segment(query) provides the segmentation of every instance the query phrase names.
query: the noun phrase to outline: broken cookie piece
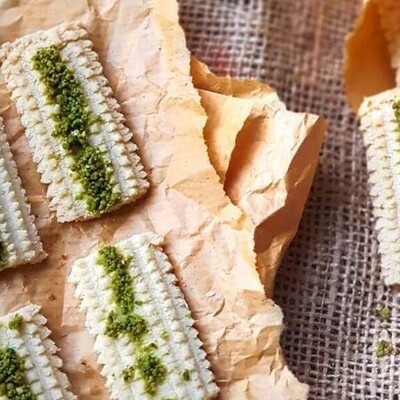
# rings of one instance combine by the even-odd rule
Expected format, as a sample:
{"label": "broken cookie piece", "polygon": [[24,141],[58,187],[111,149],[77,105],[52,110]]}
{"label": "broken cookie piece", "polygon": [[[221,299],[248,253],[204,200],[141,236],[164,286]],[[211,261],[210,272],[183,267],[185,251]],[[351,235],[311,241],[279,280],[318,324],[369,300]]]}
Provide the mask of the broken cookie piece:
{"label": "broken cookie piece", "polygon": [[48,196],[50,200],[50,208],[56,211],[57,218],[61,222],[94,218],[136,200],[146,192],[149,185],[137,152],[137,146],[131,142],[132,134],[124,124],[124,118],[107,80],[86,31],[81,27],[69,28],[60,26],[51,30],[38,32],[2,46],[0,52],[1,71],[18,110],[43,183],[48,184]]}
{"label": "broken cookie piece", "polygon": [[30,207],[26,199],[25,192],[21,186],[21,181],[18,175],[17,168],[7,140],[2,119],[0,117],[0,228],[0,271],[6,268],[15,267],[22,264],[35,263],[42,261],[47,255],[44,251],[34,223],[34,219],[30,212]]}
{"label": "broken cookie piece", "polygon": [[0,398],[10,400],[76,400],[76,396],[70,391],[68,377],[60,370],[63,361],[55,355],[57,349],[54,343],[49,337],[50,332],[45,326],[46,320],[39,312],[41,307],[30,305],[0,318]]}
{"label": "broken cookie piece", "polygon": [[124,400],[141,399],[183,399],[204,400],[216,398],[218,391],[205,352],[193,326],[194,322],[190,311],[177,284],[176,278],[172,271],[172,266],[161,249],[162,239],[151,233],[133,236],[115,245],[104,246],[94,253],[74,263],[69,279],[76,285],[76,295],[81,299],[81,306],[86,314],[86,325],[89,332],[95,336],[95,348],[112,399]]}

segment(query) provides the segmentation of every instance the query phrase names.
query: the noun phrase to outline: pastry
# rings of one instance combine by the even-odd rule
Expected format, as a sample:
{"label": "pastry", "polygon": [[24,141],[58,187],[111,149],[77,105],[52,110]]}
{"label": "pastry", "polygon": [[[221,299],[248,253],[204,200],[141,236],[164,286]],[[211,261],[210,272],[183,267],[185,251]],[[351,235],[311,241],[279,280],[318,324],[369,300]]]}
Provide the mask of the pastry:
{"label": "pastry", "polygon": [[55,211],[59,222],[89,219],[136,200],[146,192],[149,185],[139,157],[136,153],[137,147],[131,140],[132,134],[124,124],[124,118],[110,87],[86,30],[79,27],[69,29],[60,26],[48,31],[40,31],[3,45],[0,52],[1,71],[21,118],[34,159],[38,166],[42,183],[48,184],[47,194],[50,200],[50,208]]}
{"label": "pastry", "polygon": [[4,129],[3,121],[0,117],[0,223],[0,271],[6,268],[15,267],[22,264],[41,262],[47,256],[44,251],[34,223],[34,219],[30,212],[30,206],[27,202],[25,192],[21,186],[21,181],[18,175],[16,165],[11,152]]}
{"label": "pastry", "polygon": [[153,234],[147,233],[133,236],[115,245],[102,247],[92,254],[74,263],[70,279],[76,286],[76,295],[81,299],[81,306],[86,313],[86,325],[88,330],[95,338],[95,349],[112,399],[124,400],[143,399],[181,399],[204,400],[214,398],[219,392],[197,332],[193,326],[194,320],[179,288],[170,263],[161,248],[162,240]]}

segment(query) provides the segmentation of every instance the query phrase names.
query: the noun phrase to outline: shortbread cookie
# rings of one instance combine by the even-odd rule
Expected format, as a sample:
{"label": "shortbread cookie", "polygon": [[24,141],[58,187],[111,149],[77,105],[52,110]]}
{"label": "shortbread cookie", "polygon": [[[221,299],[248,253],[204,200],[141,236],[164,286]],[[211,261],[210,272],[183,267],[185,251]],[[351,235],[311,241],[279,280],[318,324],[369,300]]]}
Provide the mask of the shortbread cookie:
{"label": "shortbread cookie", "polygon": [[390,285],[400,283],[400,90],[396,89],[365,99],[360,109],[361,127],[364,132],[364,141],[367,147],[367,164],[369,172],[370,192],[375,214],[382,265],[382,269],[385,282]]}
{"label": "shortbread cookie", "polygon": [[57,349],[54,343],[49,337],[50,332],[45,326],[46,320],[39,312],[41,308],[35,305],[30,305],[10,314],[0,318],[0,398],[7,400],[73,400],[77,397],[70,391],[68,377],[59,369],[63,366],[61,359],[55,355]]}
{"label": "shortbread cookie", "polygon": [[86,325],[89,332],[95,336],[95,348],[112,399],[124,400],[155,399],[205,400],[214,398],[219,392],[197,332],[193,326],[194,322],[189,309],[178,286],[170,263],[160,247],[162,240],[153,234],[144,234],[134,236],[113,246],[106,246],[85,258],[79,260],[73,265],[70,279],[76,286],[76,295],[81,299],[81,307],[86,311]]}
{"label": "shortbread cookie", "polygon": [[22,264],[35,263],[43,260],[46,256],[44,251],[34,223],[34,219],[30,212],[30,207],[26,199],[25,192],[21,186],[21,181],[18,175],[16,165],[11,152],[6,136],[2,119],[0,117],[0,223],[0,270],[11,267],[15,267]]}
{"label": "shortbread cookie", "polygon": [[136,153],[137,147],[131,142],[132,134],[124,124],[124,118],[107,80],[103,74],[103,70],[86,31],[81,27],[69,28],[59,26],[51,30],[38,32],[2,46],[0,52],[1,71],[20,115],[43,183],[48,184],[48,194],[51,209],[55,210],[60,222],[93,218],[137,199],[145,193],[149,185],[139,158]]}

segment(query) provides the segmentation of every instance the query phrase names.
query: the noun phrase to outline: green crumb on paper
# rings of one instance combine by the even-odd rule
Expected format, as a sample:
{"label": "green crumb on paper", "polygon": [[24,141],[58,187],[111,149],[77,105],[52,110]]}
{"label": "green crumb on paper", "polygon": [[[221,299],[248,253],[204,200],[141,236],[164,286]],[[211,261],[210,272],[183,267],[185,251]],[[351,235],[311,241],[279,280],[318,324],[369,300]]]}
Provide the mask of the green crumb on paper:
{"label": "green crumb on paper", "polygon": [[20,330],[24,321],[23,317],[21,315],[17,314],[9,321],[8,326],[8,328],[14,330]]}
{"label": "green crumb on paper", "polygon": [[376,345],[375,352],[376,356],[380,358],[386,356],[388,356],[394,353],[394,348],[392,345],[392,344],[385,340],[379,340]]}

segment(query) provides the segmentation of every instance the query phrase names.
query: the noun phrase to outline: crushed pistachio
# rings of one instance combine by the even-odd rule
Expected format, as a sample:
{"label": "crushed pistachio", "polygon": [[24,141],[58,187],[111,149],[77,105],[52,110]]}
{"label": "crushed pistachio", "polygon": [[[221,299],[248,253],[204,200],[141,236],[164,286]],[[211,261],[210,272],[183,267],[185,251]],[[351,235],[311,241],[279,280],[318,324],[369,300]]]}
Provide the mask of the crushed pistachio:
{"label": "crushed pistachio", "polygon": [[122,371],[122,377],[125,382],[129,382],[132,381],[135,375],[135,367],[131,366],[126,368]]}
{"label": "crushed pistachio", "polygon": [[140,340],[148,330],[148,326],[146,322],[143,317],[135,313],[131,313],[126,315],[112,311],[107,318],[107,322],[106,335],[113,338],[117,338],[124,335],[128,336],[131,339],[136,342]]}
{"label": "crushed pistachio", "polygon": [[400,100],[396,100],[392,105],[393,111],[394,109],[395,117],[396,121],[399,126],[400,126]]}
{"label": "crushed pistachio", "polygon": [[19,331],[21,328],[24,321],[23,317],[21,315],[17,314],[9,321],[8,326],[9,330],[10,329]]}
{"label": "crushed pistachio", "polygon": [[162,334],[161,332],[161,338],[165,340],[168,340],[169,338],[169,334],[166,330],[163,330]]}
{"label": "crushed pistachio", "polygon": [[144,318],[134,312],[135,304],[135,297],[132,285],[132,278],[129,273],[129,267],[132,261],[131,257],[124,257],[115,246],[106,246],[99,250],[98,258],[98,262],[104,269],[111,279],[112,289],[117,309],[109,313],[107,320],[107,325],[106,334],[111,337],[117,338],[122,335],[126,335],[136,342],[141,339],[148,330],[148,326]]}
{"label": "crushed pistachio", "polygon": [[193,315],[191,311],[189,311],[186,315],[187,318],[193,319]]}
{"label": "crushed pistachio", "polygon": [[97,263],[102,266],[110,278],[116,309],[110,312],[107,318],[107,325],[105,334],[116,339],[121,336],[126,336],[135,343],[139,350],[134,365],[129,367],[125,368],[122,374],[123,379],[127,382],[133,379],[136,373],[144,382],[146,392],[151,395],[156,394],[159,385],[165,381],[167,373],[167,369],[160,358],[153,353],[157,348],[156,343],[144,344],[144,338],[149,329],[147,321],[141,316],[135,312],[135,307],[139,304],[135,299],[135,294],[133,290],[133,280],[129,272],[129,269],[132,262],[132,257],[125,257],[115,246],[106,246],[99,250]]}
{"label": "crushed pistachio", "polygon": [[388,341],[384,340],[379,340],[376,345],[375,352],[377,357],[381,357],[388,356],[394,353],[394,347]]}
{"label": "crushed pistachio", "polygon": [[8,257],[8,252],[6,243],[2,240],[0,238],[0,267],[5,265],[6,264]]}
{"label": "crushed pistachio", "polygon": [[100,118],[92,113],[89,109],[87,100],[84,91],[80,82],[62,59],[59,46],[55,45],[39,49],[32,59],[32,68],[39,72],[42,81],[46,88],[46,97],[49,102],[58,106],[56,111],[51,115],[54,125],[53,136],[61,141],[63,148],[76,160],[73,169],[82,185],[84,190],[79,197],[85,200],[89,212],[96,213],[105,212],[120,200],[120,195],[113,192],[111,180],[112,173],[111,162],[96,148],[89,146],[89,136],[96,131],[96,127],[102,122]]}
{"label": "crushed pistachio", "polygon": [[159,385],[160,385],[166,380],[167,370],[163,363],[161,359],[155,355],[152,351],[144,350],[137,356],[134,368],[138,372],[139,376],[143,379],[145,386],[146,393],[152,395],[156,394]]}
{"label": "crushed pistachio", "polygon": [[379,318],[384,321],[388,321],[389,320],[391,316],[391,312],[389,308],[388,307],[384,307],[378,310],[377,309],[376,316]]}
{"label": "crushed pistachio", "polygon": [[24,361],[16,352],[13,348],[5,348],[0,350],[0,396],[4,396],[6,398],[14,400],[37,400],[37,396],[34,395],[26,381],[24,370]]}
{"label": "crushed pistachio", "polygon": [[123,314],[128,314],[134,310],[135,302],[135,297],[132,285],[132,278],[129,273],[129,268],[132,262],[132,257],[125,257],[115,246],[105,246],[99,250],[98,255],[97,263],[103,267],[105,271],[111,278],[112,288],[116,303]]}
{"label": "crushed pistachio", "polygon": [[191,378],[190,379],[190,374],[189,370],[186,369],[183,373],[182,376],[185,381],[189,381]]}

